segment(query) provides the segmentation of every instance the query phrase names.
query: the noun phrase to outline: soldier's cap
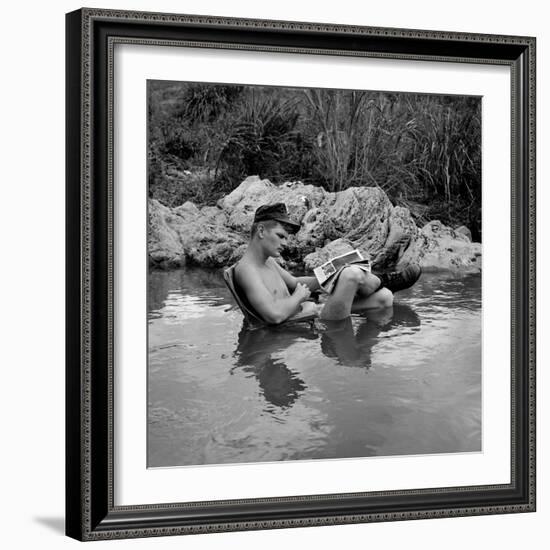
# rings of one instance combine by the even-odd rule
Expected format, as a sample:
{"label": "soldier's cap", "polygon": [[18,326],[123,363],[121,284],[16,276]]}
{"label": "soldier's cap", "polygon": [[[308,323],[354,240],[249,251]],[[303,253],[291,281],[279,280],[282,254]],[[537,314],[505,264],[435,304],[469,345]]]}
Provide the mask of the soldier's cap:
{"label": "soldier's cap", "polygon": [[298,232],[301,226],[293,221],[289,218],[286,206],[284,203],[274,203],[276,204],[263,205],[257,208],[254,217],[254,223],[270,220],[274,220],[279,222],[287,227],[290,233],[294,234]]}

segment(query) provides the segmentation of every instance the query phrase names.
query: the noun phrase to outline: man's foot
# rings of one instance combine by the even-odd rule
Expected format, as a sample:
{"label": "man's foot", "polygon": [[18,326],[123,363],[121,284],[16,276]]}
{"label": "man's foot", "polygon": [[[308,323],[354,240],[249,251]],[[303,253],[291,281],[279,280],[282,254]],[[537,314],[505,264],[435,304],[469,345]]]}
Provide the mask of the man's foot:
{"label": "man's foot", "polygon": [[409,288],[418,280],[422,272],[421,267],[417,264],[411,264],[401,271],[380,274],[376,274],[381,281],[380,289],[384,287],[395,293],[395,292]]}

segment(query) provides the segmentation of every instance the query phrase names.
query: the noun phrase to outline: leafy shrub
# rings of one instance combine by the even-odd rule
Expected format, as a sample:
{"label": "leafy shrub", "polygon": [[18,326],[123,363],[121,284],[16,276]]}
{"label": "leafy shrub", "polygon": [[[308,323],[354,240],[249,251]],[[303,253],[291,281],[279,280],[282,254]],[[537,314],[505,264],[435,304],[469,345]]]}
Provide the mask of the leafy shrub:
{"label": "leafy shrub", "polygon": [[338,191],[353,186],[380,186],[394,203],[409,207],[420,223],[436,218],[449,225],[466,224],[480,240],[481,170],[481,100],[475,97],[428,95],[367,91],[281,88],[153,81],[148,86],[148,162],[150,195],[172,206],[189,199],[199,204],[213,204],[219,197],[235,188],[248,175],[258,175],[274,182],[297,180],[321,186],[330,191]]}

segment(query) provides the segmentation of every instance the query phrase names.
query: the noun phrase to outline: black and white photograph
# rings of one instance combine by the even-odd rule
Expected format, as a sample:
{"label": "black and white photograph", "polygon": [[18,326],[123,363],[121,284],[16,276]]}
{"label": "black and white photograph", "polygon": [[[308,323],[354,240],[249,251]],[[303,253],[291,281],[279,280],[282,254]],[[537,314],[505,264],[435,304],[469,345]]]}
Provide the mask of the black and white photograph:
{"label": "black and white photograph", "polygon": [[520,546],[537,510],[536,333],[536,258],[536,26],[486,18],[456,15],[448,26],[405,4],[396,10],[354,7],[343,20],[339,9],[323,16],[322,7],[285,20],[279,6],[251,6],[234,16],[213,10],[203,13],[77,7],[66,14],[66,246],[65,447],[65,534],[79,541],[206,535],[204,541],[235,531],[278,531],[273,547],[302,545],[293,538],[316,526],[317,548],[342,543],[342,537],[325,538],[338,525],[342,534],[363,523],[360,539],[383,545],[402,529],[396,544],[494,544],[494,538]]}
{"label": "black and white photograph", "polygon": [[[147,346],[147,468],[482,452],[482,241],[482,96],[423,94],[400,91],[285,87],[219,83],[148,80],[147,85]],[[351,260],[328,262],[349,253]]]}
{"label": "black and white photograph", "polygon": [[544,474],[550,451],[550,407],[546,402],[550,292],[550,215],[550,164],[545,153],[550,143],[550,28],[545,3],[534,0],[500,5],[464,0],[453,6],[433,0],[381,2],[319,2],[231,0],[134,0],[45,2],[6,3],[2,61],[3,251],[2,544],[5,549],[214,550],[329,550],[369,546],[392,550],[537,550],[547,546],[550,517],[550,476]]}

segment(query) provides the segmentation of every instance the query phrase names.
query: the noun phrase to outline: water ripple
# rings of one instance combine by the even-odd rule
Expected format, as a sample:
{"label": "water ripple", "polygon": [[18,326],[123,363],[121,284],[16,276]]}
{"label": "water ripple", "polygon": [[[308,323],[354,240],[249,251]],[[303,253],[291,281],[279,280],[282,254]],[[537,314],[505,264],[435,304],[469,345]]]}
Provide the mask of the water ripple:
{"label": "water ripple", "polygon": [[220,272],[201,270],[181,270],[173,272],[153,272],[149,282],[149,396],[149,466],[164,466],[384,455],[475,451],[481,449],[481,277],[454,278],[425,274],[413,288],[396,294],[394,308],[371,312],[334,323],[317,321],[314,327],[300,326],[251,331],[242,329],[242,316],[225,287]]}

